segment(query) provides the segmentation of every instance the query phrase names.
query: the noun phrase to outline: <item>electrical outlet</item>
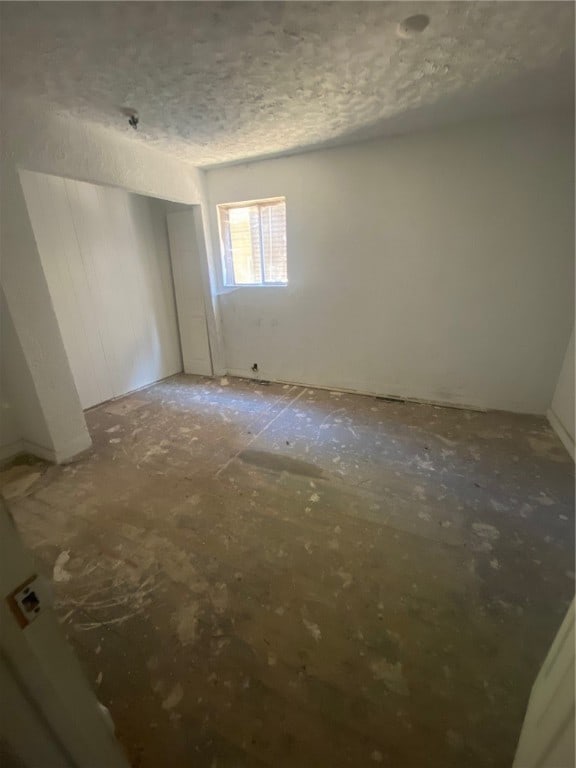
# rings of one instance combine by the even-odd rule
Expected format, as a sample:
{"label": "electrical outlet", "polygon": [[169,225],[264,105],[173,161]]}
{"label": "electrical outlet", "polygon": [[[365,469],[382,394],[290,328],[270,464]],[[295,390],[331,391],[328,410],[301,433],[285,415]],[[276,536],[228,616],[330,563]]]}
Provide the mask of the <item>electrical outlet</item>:
{"label": "electrical outlet", "polygon": [[41,613],[47,602],[47,597],[45,583],[41,577],[34,575],[8,596],[7,601],[20,626],[24,628],[37,618]]}

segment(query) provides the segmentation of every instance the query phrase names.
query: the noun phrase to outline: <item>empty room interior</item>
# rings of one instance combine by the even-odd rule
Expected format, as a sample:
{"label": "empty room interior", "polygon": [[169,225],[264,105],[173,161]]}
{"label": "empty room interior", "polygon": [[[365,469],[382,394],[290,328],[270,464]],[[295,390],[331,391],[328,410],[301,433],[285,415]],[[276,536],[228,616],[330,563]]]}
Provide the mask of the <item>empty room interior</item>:
{"label": "empty room interior", "polygon": [[383,766],[403,768],[573,768],[574,753],[574,6],[572,2],[1,2],[0,505],[0,686],[5,710],[0,757],[5,768],[204,768]]}

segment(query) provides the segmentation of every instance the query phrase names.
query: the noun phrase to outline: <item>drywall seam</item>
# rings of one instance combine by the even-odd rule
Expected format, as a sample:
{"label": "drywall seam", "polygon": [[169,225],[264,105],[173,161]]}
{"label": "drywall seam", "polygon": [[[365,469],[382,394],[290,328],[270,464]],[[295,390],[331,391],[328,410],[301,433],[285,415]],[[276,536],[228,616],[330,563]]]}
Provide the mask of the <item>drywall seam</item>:
{"label": "drywall seam", "polygon": [[551,426],[574,461],[576,460],[575,449],[575,445],[574,441],[565,428],[559,418],[551,408],[547,412],[547,418]]}

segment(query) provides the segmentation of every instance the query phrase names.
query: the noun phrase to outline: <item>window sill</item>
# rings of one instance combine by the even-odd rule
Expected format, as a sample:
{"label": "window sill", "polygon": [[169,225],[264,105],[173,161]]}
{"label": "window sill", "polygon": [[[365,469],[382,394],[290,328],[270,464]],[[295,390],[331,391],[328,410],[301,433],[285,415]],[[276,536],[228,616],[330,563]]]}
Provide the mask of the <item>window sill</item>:
{"label": "window sill", "polygon": [[246,284],[224,285],[223,290],[227,291],[246,288],[287,288],[289,283],[267,283],[263,284],[259,283],[257,284]]}

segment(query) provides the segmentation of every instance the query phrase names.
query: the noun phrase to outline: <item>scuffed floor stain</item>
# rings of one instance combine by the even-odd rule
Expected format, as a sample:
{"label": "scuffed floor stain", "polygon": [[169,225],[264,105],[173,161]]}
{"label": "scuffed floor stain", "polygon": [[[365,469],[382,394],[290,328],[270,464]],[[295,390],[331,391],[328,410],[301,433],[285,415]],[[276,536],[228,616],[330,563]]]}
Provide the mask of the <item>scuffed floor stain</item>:
{"label": "scuffed floor stain", "polygon": [[37,488],[37,483],[44,475],[47,467],[45,463],[38,459],[24,455],[18,457],[2,468],[0,472],[0,492],[5,499],[10,501],[27,495]]}
{"label": "scuffed floor stain", "polygon": [[183,688],[180,683],[176,683],[173,687],[168,695],[162,702],[162,707],[164,710],[168,710],[172,709],[178,705],[182,699],[184,694]]}
{"label": "scuffed floor stain", "polygon": [[410,693],[402,671],[402,666],[399,662],[391,663],[385,659],[380,659],[371,665],[372,672],[375,680],[382,681],[387,689],[402,696],[406,696]]}
{"label": "scuffed floor stain", "polygon": [[488,524],[475,522],[472,525],[473,530],[476,535],[481,538],[490,541],[496,541],[500,538],[500,533],[498,529],[493,526]]}
{"label": "scuffed floor stain", "polygon": [[54,575],[57,616],[113,719],[133,764],[142,768],[203,766],[225,768],[387,765],[396,768],[493,768],[511,764],[531,685],[574,592],[574,467],[544,419],[509,414],[468,412],[284,385],[178,376],[86,413],[95,448],[69,466],[51,467],[36,461],[0,471],[17,525],[45,571]]}
{"label": "scuffed floor stain", "polygon": [[309,463],[280,454],[276,454],[264,451],[252,450],[245,450],[240,453],[238,458],[245,462],[261,468],[277,472],[286,472],[306,477],[321,478],[325,476],[324,472],[319,468]]}
{"label": "scuffed floor stain", "polygon": [[314,640],[319,641],[322,636],[320,628],[317,624],[303,617],[302,621],[307,630],[314,639]]}
{"label": "scuffed floor stain", "polygon": [[70,559],[69,551],[63,551],[58,556],[54,564],[52,576],[55,582],[65,582],[71,580],[71,574],[67,571],[65,569],[66,564]]}
{"label": "scuffed floor stain", "polygon": [[42,474],[38,472],[29,472],[18,478],[4,484],[2,491],[4,498],[8,500],[23,496],[27,494]]}

